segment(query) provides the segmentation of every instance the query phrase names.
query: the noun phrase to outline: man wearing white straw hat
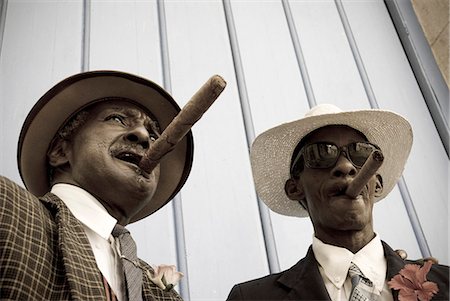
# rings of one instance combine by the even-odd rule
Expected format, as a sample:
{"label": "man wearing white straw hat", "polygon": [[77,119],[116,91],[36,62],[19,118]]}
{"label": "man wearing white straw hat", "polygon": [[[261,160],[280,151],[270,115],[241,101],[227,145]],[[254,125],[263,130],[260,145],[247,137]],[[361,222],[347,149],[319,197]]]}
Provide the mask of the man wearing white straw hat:
{"label": "man wearing white straw hat", "polygon": [[[348,300],[352,301],[419,300],[449,300],[449,270],[447,266],[435,264],[431,261],[410,261],[402,259],[374,232],[372,215],[373,203],[386,197],[396,184],[402,173],[412,145],[412,130],[408,121],[396,113],[380,110],[362,110],[345,112],[333,105],[323,104],[311,109],[304,118],[269,129],[256,138],[251,148],[251,161],[256,190],[259,196],[271,210],[284,215],[310,218],[314,229],[313,242],[305,257],[288,270],[258,279],[235,285],[228,296],[228,300]],[[372,163],[372,155],[377,153],[383,164],[372,173],[360,172]],[[369,174],[356,193],[348,193],[353,182],[359,182],[363,174]]]}
{"label": "man wearing white straw hat", "polygon": [[74,75],[55,85],[35,105],[26,118],[19,138],[18,153],[19,170],[26,190],[4,177],[0,177],[0,300],[181,300],[177,292],[171,289],[182,274],[167,266],[154,269],[136,256],[136,246],[124,226],[149,216],[170,201],[184,185],[191,169],[193,154],[193,140],[191,131],[167,154],[153,170],[143,170],[139,164],[149,147],[181,110],[169,94],[156,84],[148,80],[131,74],[115,71],[92,71]]}

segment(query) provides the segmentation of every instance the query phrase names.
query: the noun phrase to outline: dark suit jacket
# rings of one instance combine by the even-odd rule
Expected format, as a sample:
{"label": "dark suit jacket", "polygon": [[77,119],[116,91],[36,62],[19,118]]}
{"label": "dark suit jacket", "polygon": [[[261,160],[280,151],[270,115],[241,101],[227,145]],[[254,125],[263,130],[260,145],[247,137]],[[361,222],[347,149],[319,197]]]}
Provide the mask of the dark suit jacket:
{"label": "dark suit jacket", "polygon": [[[50,193],[39,199],[6,178],[0,176],[0,300],[106,300],[106,294],[101,273],[97,267],[95,259],[87,237],[81,224],[58,197]],[[150,281],[149,273],[153,271],[149,265],[141,261],[144,268],[143,279],[143,300],[182,300],[175,291],[165,292]]]}
{"label": "dark suit jacket", "polygon": [[[235,285],[232,289],[227,300],[263,300],[267,301],[272,300],[330,300],[329,296],[318,268],[318,265],[311,247],[310,247],[306,256],[291,268],[280,273],[274,274],[258,279]],[[426,278],[438,284],[439,290],[438,294],[434,296],[432,300],[449,300],[449,267],[440,265],[433,265]],[[387,279],[391,279],[395,275],[409,262],[401,259],[387,244],[383,242],[384,251],[388,266],[387,271]],[[392,289],[394,300],[398,300],[398,291]]]}

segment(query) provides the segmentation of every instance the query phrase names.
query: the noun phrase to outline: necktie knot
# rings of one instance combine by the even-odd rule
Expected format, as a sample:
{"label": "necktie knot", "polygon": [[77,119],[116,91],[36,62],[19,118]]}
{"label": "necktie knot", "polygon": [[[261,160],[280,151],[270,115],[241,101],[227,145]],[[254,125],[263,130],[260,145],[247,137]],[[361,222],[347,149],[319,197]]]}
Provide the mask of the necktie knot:
{"label": "necktie knot", "polygon": [[366,277],[357,265],[352,262],[351,263],[351,264],[348,271],[349,275],[352,279],[356,277],[360,277],[361,278],[369,281],[371,285],[372,286],[373,286],[372,282]]}
{"label": "necktie knot", "polygon": [[358,266],[352,262],[349,268],[348,273],[351,279],[352,286],[352,290],[348,301],[374,301],[378,299],[379,295],[374,286],[372,281],[367,278],[362,272]]}
{"label": "necktie knot", "polygon": [[114,228],[113,227],[112,236],[114,237],[118,237],[122,235],[128,233],[129,235],[129,231],[126,228],[119,224],[116,224]]}

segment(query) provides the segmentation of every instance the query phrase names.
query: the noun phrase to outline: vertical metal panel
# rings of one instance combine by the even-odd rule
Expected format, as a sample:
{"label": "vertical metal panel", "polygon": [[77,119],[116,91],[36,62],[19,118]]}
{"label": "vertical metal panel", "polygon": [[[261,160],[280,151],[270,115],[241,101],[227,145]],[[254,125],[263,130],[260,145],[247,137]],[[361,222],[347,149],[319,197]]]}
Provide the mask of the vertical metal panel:
{"label": "vertical metal panel", "polygon": [[153,80],[163,86],[162,77],[162,70],[156,1],[147,0],[143,1],[136,0],[126,1],[115,0],[111,1],[91,0],[91,20],[90,43],[90,70],[107,69],[113,69],[131,72]]}
{"label": "vertical metal panel", "polygon": [[[91,1],[90,60],[90,70],[104,69],[125,71],[139,75],[154,81],[162,85],[162,68],[157,5],[156,1]],[[175,264],[177,260],[177,252],[175,240],[173,205],[169,204],[150,216],[136,223],[130,225],[129,228],[138,246],[138,255],[151,265],[168,264]]]}
{"label": "vertical metal panel", "polygon": [[[1,63],[2,56],[3,34],[4,34],[6,19],[7,4],[7,0],[1,0],[0,7],[0,61]],[[5,133],[7,126],[4,122],[3,118],[1,118],[0,125],[0,146],[1,148],[3,137],[7,134]],[[4,171],[3,170],[4,161],[4,153],[3,150],[0,154],[0,172]],[[3,116],[3,106],[4,105],[0,104],[0,117]],[[0,87],[2,86],[0,82]]]}
{"label": "vertical metal panel", "polygon": [[345,31],[342,24],[338,13],[334,1],[330,0],[322,1],[290,1],[290,9],[295,26],[305,63],[308,69],[309,80],[317,103],[331,103],[335,104],[343,109],[354,109],[368,107],[366,94],[363,86],[349,45],[345,35]]}
{"label": "vertical metal panel", "polygon": [[[185,274],[179,285],[179,292],[183,299],[183,300],[190,301],[189,284],[189,276],[186,250],[183,215],[181,201],[182,201],[181,192],[172,199],[174,218],[175,240],[177,259],[177,265],[179,270]],[[167,32],[164,0],[157,0],[158,17],[159,29],[161,52],[164,89],[165,88],[170,94],[172,90],[170,72],[170,66],[169,51],[167,37]]]}
{"label": "vertical metal panel", "polygon": [[310,109],[311,108],[318,104],[317,103],[315,98],[307,68],[298,35],[288,0],[282,0],[283,8],[285,12],[286,18],[288,25],[293,45],[295,51],[299,69],[302,76],[303,84],[305,88],[306,93]]}
{"label": "vertical metal panel", "polygon": [[[338,11],[350,46],[360,75],[372,109],[379,109],[379,106],[370,83],[370,81],[360,54],[349,23],[341,0],[335,0],[336,6]],[[402,176],[399,181],[399,187],[402,198],[416,238],[423,257],[431,256],[425,237],[413,204],[405,181]]]}
{"label": "vertical metal panel", "polygon": [[[233,58],[233,62],[235,70],[238,89],[242,110],[245,132],[246,134],[248,147],[250,148],[255,136],[251,111],[245,81],[245,77],[241,60],[239,46],[237,39],[236,31],[230,1],[223,0],[223,3],[227,26]],[[265,244],[270,272],[275,273],[280,271],[280,267],[274,237],[270,215],[268,207],[258,198],[257,200]]]}
{"label": "vertical metal panel", "polygon": [[0,135],[0,144],[2,155],[0,167],[0,173],[21,184],[21,182],[17,167],[17,143],[22,123],[31,108],[35,103],[53,84],[67,76],[79,71],[80,51],[81,5],[75,2],[61,1],[8,1],[8,8],[6,16],[0,64],[0,92],[2,128]]}
{"label": "vertical metal panel", "polygon": [[265,247],[250,170],[245,132],[227,30],[222,1],[165,1],[168,40],[171,68],[172,91],[175,98],[183,105],[212,74],[220,74],[228,83],[226,89],[193,129],[195,143],[194,162],[190,176],[182,191],[183,199],[183,208],[191,300],[224,300],[233,285],[237,282],[267,274],[268,270]]}
{"label": "vertical metal panel", "polygon": [[[427,242],[433,256],[437,257],[444,263],[448,261],[448,229],[447,225],[448,195],[448,159],[430,115],[417,82],[386,8],[385,3],[378,1],[343,1],[345,10],[375,95],[380,108],[392,110],[398,112],[407,118],[412,124],[414,136],[414,141],[412,150],[404,171],[403,176],[409,190],[402,191],[403,197],[410,195]],[[399,239],[403,238],[400,232]],[[425,256],[427,251],[423,249]]]}
{"label": "vertical metal panel", "polygon": [[[255,135],[271,127],[301,117],[308,108],[308,102],[300,72],[299,71],[295,52],[292,46],[292,41],[283,8],[280,1],[231,1],[233,13],[236,35],[239,45],[242,68],[245,73],[245,81],[248,101],[251,109],[254,125]],[[299,260],[301,254],[305,253],[310,243],[312,230],[308,219],[289,218],[270,211],[271,221],[280,269],[286,269]]]}
{"label": "vertical metal panel", "polygon": [[1,0],[0,7],[0,59],[1,57],[1,53],[3,41],[3,36],[5,28],[6,17],[8,0]]}
{"label": "vertical metal panel", "polygon": [[449,97],[449,89],[437,65],[432,52],[422,30],[421,26],[418,21],[410,0],[384,0],[385,3],[391,16],[396,29],[414,73],[417,79],[439,134],[448,156],[450,157],[449,118],[450,114]]}
{"label": "vertical metal panel", "polygon": [[89,69],[89,60],[90,38],[90,34],[91,26],[90,28],[91,10],[91,0],[83,0],[83,6],[82,39],[82,46],[81,53],[82,51],[81,71],[88,71]]}
{"label": "vertical metal panel", "polygon": [[335,3],[347,38],[358,70],[362,80],[371,108],[378,108],[378,105],[366,71],[356,43],[350,26],[341,0],[335,0]]}

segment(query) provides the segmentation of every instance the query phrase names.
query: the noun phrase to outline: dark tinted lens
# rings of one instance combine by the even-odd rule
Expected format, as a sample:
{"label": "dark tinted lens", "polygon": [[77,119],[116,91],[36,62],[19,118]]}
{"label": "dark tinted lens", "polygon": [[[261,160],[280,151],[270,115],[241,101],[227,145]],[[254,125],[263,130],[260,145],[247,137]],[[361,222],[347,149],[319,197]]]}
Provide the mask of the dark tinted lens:
{"label": "dark tinted lens", "polygon": [[348,145],[348,153],[354,165],[358,167],[362,167],[365,162],[370,155],[376,148],[376,147],[368,143],[361,142],[358,142]]}
{"label": "dark tinted lens", "polygon": [[303,154],[306,165],[310,168],[326,168],[331,166],[335,163],[340,151],[336,145],[328,143],[316,143],[306,146],[303,151]]}

